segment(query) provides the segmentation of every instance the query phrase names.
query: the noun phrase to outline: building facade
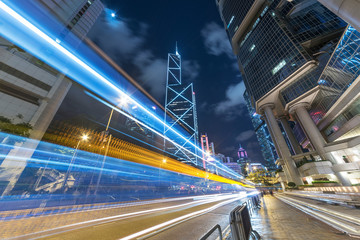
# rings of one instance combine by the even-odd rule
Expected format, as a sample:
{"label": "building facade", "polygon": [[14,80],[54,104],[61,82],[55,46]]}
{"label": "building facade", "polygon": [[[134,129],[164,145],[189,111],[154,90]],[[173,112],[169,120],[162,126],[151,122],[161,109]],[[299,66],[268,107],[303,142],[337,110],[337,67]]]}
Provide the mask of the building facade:
{"label": "building facade", "polygon": [[250,104],[263,119],[269,131],[278,157],[277,164],[283,167],[284,173],[279,180],[283,182],[294,182],[299,185],[321,179],[334,180],[346,186],[360,183],[360,163],[359,159],[360,137],[360,122],[357,118],[359,102],[359,77],[360,71],[358,58],[360,51],[358,42],[360,35],[356,28],[352,27],[346,17],[341,18],[321,3],[327,1],[303,0],[286,1],[282,0],[265,1],[261,0],[238,1],[224,0],[216,0],[217,5],[234,52],[237,57],[240,70],[246,86]]}
{"label": "building facade", "polygon": [[[61,104],[72,84],[70,79],[66,77],[66,72],[59,72],[20,48],[3,38],[0,39],[0,121],[13,125],[12,129],[16,129],[19,125],[24,126],[23,135],[37,140],[41,139]],[[76,40],[79,45],[89,31],[104,8],[100,0],[63,0],[59,1],[51,0],[38,0],[31,3],[34,8],[42,9],[43,14],[63,25],[63,30],[58,34],[65,40],[68,36]],[[9,152],[5,158],[0,162],[0,181],[10,182],[6,189],[0,189],[4,196],[10,191],[22,172],[26,165],[26,161],[14,161],[18,155],[26,159],[31,157],[32,151],[22,149],[35,149],[37,145],[33,143],[21,142],[21,148],[15,148]],[[74,34],[77,38],[73,38]]]}

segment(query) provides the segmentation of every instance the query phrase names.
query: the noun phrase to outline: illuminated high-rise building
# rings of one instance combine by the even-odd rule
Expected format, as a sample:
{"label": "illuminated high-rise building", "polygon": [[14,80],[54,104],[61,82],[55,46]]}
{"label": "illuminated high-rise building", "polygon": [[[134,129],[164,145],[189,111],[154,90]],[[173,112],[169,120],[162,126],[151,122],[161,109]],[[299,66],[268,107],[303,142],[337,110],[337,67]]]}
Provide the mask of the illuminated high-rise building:
{"label": "illuminated high-rise building", "polygon": [[205,159],[207,159],[210,157],[214,158],[215,156],[215,149],[214,144],[213,142],[209,142],[207,134],[205,133],[206,134],[201,134],[200,140],[202,152],[203,164],[203,168],[206,168],[206,163]]}
{"label": "illuminated high-rise building", "polygon": [[205,159],[207,158],[206,153],[209,153],[209,143],[208,139],[207,134],[202,134],[200,139],[202,152],[203,164],[203,168],[206,169],[206,163]]}
{"label": "illuminated high-rise building", "polygon": [[238,158],[241,159],[247,159],[248,157],[246,150],[240,145],[238,151]]}
{"label": "illuminated high-rise building", "polygon": [[[306,180],[309,184],[315,179],[322,177],[348,185],[359,183],[360,168],[358,154],[360,147],[356,139],[360,139],[360,122],[356,116],[359,112],[360,71],[359,56],[360,21],[357,15],[348,10],[348,6],[359,7],[358,1],[348,1],[346,7],[335,1],[295,0],[291,1],[283,0],[262,1],[258,0],[216,0],[217,5],[241,72],[251,106],[259,116],[259,121],[264,121],[260,127],[266,125],[279,159],[275,162],[284,169],[285,174],[279,178],[281,182],[294,182],[299,186]],[[346,21],[354,26],[348,25]]]}
{"label": "illuminated high-rise building", "polygon": [[[167,78],[166,87],[165,110],[165,115],[164,120],[169,124],[164,127],[164,135],[173,139],[176,144],[170,141],[164,140],[164,147],[166,151],[176,156],[178,160],[195,165],[202,165],[198,161],[197,155],[198,137],[197,115],[196,108],[195,93],[193,87],[193,83],[185,83],[182,81],[181,56],[178,51],[176,46],[176,52],[168,54]],[[181,128],[184,137],[174,136],[176,137],[171,137],[172,131],[175,127]]]}
{"label": "illuminated high-rise building", "polygon": [[[66,77],[66,72],[61,73],[5,39],[0,37],[0,70],[3,76],[0,82],[0,116],[13,119],[14,123],[25,123],[32,127],[31,138],[40,139],[50,123],[71,86],[71,80]],[[61,24],[63,28],[59,34],[58,42],[64,39],[71,38],[73,43],[79,44],[85,37],[104,8],[100,0],[63,0],[59,1],[51,0],[36,0],[31,3],[35,8],[40,8],[45,16]],[[78,41],[74,40],[74,34],[78,37]]]}
{"label": "illuminated high-rise building", "polygon": [[277,160],[277,154],[268,129],[265,122],[262,118],[260,114],[257,114],[255,108],[252,107],[249,97],[248,92],[247,94],[246,90],[243,96],[245,100],[246,104],[255,132],[255,134],[259,143],[259,144],[266,167],[271,170],[275,169],[276,167],[275,161]]}

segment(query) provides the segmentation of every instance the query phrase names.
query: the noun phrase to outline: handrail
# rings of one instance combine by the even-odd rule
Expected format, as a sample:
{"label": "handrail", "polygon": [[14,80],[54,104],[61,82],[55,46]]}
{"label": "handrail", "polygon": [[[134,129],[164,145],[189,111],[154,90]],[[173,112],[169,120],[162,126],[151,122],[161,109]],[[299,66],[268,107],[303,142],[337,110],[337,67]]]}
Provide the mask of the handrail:
{"label": "handrail", "polygon": [[220,240],[223,240],[222,236],[222,232],[221,228],[219,224],[216,225],[208,232],[202,237],[198,240],[205,240],[210,236],[211,236],[212,233],[216,231],[217,228],[219,230],[219,234]]}
{"label": "handrail", "polygon": [[246,202],[232,210],[229,217],[231,231],[233,240],[249,240],[250,236],[254,239],[261,239],[261,236],[253,229],[252,229],[250,216],[251,216],[255,208],[261,208],[261,202],[259,195],[250,197]]}

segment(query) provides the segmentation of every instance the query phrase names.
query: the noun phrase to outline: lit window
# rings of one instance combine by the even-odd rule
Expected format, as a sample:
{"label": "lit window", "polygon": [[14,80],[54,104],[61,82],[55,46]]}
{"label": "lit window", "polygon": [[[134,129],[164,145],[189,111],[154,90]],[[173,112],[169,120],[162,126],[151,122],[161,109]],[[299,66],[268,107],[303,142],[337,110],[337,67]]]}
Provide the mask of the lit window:
{"label": "lit window", "polygon": [[321,78],[318,82],[319,85],[324,85],[326,82],[326,80],[322,79]]}
{"label": "lit window", "polygon": [[228,29],[229,27],[233,21],[234,20],[234,16],[233,15],[229,22],[227,26]]}
{"label": "lit window", "polygon": [[253,44],[250,49],[250,53],[251,52],[254,50],[255,46],[254,44]]}
{"label": "lit window", "polygon": [[281,62],[272,69],[272,74],[274,75],[281,69],[286,65],[286,61],[284,60],[281,61]]}

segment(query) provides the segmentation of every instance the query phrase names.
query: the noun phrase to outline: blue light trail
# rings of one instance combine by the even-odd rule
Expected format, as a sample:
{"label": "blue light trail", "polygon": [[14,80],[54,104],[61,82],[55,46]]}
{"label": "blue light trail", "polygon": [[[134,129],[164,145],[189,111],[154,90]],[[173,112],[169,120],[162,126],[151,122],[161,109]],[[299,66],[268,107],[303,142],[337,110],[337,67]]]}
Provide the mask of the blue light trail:
{"label": "blue light trail", "polygon": [[[9,40],[71,78],[83,86],[114,105],[118,107],[118,98],[127,99],[130,104],[122,107],[121,113],[129,112],[137,122],[161,135],[165,125],[171,132],[166,134],[169,139],[175,139],[182,141],[175,143],[185,151],[188,151],[182,146],[188,143],[194,147],[200,153],[198,157],[201,158],[202,154],[202,150],[192,142],[188,142],[187,132],[179,125],[170,127],[162,119],[164,112],[155,113],[150,108],[155,104],[134,87],[127,79],[114,69],[91,49],[80,41],[77,37],[67,30],[50,15],[43,11],[39,5],[32,1],[20,1],[0,0],[0,34]],[[234,177],[241,178],[241,176],[230,170],[222,167],[223,170]],[[215,165],[209,161],[208,164]]]}

